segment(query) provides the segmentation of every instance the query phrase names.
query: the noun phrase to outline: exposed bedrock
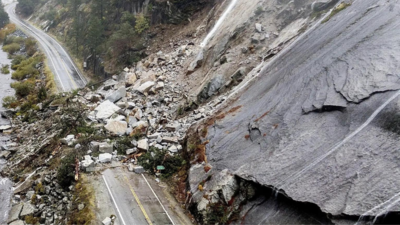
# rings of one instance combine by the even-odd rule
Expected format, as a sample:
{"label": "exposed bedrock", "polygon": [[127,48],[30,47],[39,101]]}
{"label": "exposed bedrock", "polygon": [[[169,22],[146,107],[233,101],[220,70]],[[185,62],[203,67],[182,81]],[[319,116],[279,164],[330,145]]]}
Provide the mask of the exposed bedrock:
{"label": "exposed bedrock", "polygon": [[209,129],[207,151],[208,160],[215,170],[227,169],[236,175],[263,185],[276,187],[295,201],[315,203],[323,212],[333,215],[368,215],[373,216],[383,214],[387,211],[394,211],[400,207],[400,155],[398,149],[399,133],[384,121],[399,121],[395,117],[400,108],[400,98],[396,98],[391,102],[367,125],[344,143],[337,145],[367,121],[375,111],[400,89],[400,28],[400,1],[389,1],[364,0],[355,2],[350,6],[333,17],[296,43],[293,48],[286,52],[261,71],[260,76],[242,92],[239,99],[230,106],[242,106],[240,110],[218,121]]}

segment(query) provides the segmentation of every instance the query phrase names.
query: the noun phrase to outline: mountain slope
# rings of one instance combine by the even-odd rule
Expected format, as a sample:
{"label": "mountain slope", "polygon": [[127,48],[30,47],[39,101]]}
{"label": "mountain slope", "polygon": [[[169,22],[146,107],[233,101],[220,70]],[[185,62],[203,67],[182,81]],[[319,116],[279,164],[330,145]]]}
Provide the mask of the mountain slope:
{"label": "mountain slope", "polygon": [[381,106],[400,88],[398,61],[400,60],[399,52],[398,11],[400,7],[399,2],[376,1],[357,1],[303,38],[290,49],[262,70],[257,78],[240,93],[232,106],[242,106],[239,111],[219,120],[209,128],[207,154],[209,163],[221,170],[227,168],[235,174],[263,185],[276,187],[296,201],[316,203],[324,212],[335,215],[378,215],[394,209],[399,206],[398,188],[400,184],[400,173],[397,146],[398,135],[385,124],[397,116],[399,100],[396,98],[370,123],[346,142],[340,143],[355,131]]}

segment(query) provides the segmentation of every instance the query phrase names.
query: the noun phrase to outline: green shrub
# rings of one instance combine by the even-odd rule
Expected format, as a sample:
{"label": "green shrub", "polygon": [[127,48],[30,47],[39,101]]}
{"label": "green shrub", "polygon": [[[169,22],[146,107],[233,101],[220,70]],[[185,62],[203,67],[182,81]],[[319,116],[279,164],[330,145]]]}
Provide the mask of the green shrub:
{"label": "green shrub", "polygon": [[28,38],[26,39],[25,40],[25,46],[26,52],[28,56],[33,56],[36,52],[36,41],[32,38]]}
{"label": "green shrub", "polygon": [[260,6],[258,7],[257,7],[255,11],[255,15],[257,16],[263,13],[264,11],[262,7]]}
{"label": "green shrub", "polygon": [[4,41],[3,44],[4,45],[8,45],[14,43],[22,44],[24,42],[24,38],[15,36],[6,36]]}
{"label": "green shrub", "polygon": [[34,217],[30,215],[29,215],[25,217],[25,222],[28,224],[35,224],[39,223],[39,218]]}
{"label": "green shrub", "polygon": [[131,144],[132,139],[127,136],[123,136],[125,137],[121,137],[117,139],[116,140],[116,144],[115,144],[118,154],[125,155],[127,149],[133,148],[134,147],[132,143]]}
{"label": "green shrub", "polygon": [[18,106],[18,100],[13,96],[7,96],[2,99],[2,103],[3,107],[8,108],[14,108]]}
{"label": "green shrub", "polygon": [[139,14],[134,18],[136,18],[135,31],[139,34],[140,34],[149,28],[149,24],[147,19],[143,14]]}
{"label": "green shrub", "polygon": [[341,3],[337,6],[337,7],[333,9],[329,16],[324,19],[321,23],[326,23],[328,21],[334,16],[341,11],[345,9],[351,5],[351,3],[347,3],[343,2]]}
{"label": "green shrub", "polygon": [[41,101],[45,100],[46,98],[47,100],[47,92],[45,87],[43,86],[42,85],[39,89],[37,96],[37,98]]}
{"label": "green shrub", "polygon": [[26,59],[27,58],[23,55],[17,55],[15,56],[14,56],[12,61],[11,62],[11,69],[16,70],[17,70],[20,63]]}
{"label": "green shrub", "polygon": [[18,51],[20,50],[20,44],[16,43],[10,43],[12,44],[4,45],[2,49],[3,49],[3,51],[7,52],[12,55],[13,54]]}
{"label": "green shrub", "polygon": [[147,153],[141,156],[138,160],[140,165],[142,165],[144,169],[148,171],[153,174],[156,172],[156,167],[160,165],[164,166],[165,168],[166,169],[161,172],[164,178],[168,178],[169,177],[175,173],[183,166],[185,166],[186,163],[180,155],[176,155],[172,156],[165,150],[160,150],[154,147],[151,147]]}
{"label": "green shrub", "polygon": [[34,84],[28,81],[23,81],[25,82],[15,82],[10,85],[15,91],[17,96],[22,98],[28,96],[34,88]]}
{"label": "green shrub", "polygon": [[39,70],[35,68],[36,64],[42,61],[41,57],[32,57],[22,60],[18,65],[14,66],[16,67],[16,71],[12,74],[12,78],[16,80],[22,80],[28,77],[29,76],[34,77],[38,75],[39,75]]}
{"label": "green shrub", "polygon": [[67,155],[61,160],[59,168],[57,172],[57,180],[58,182],[61,187],[66,188],[70,186],[74,180],[75,174],[75,163],[76,153],[72,152]]}
{"label": "green shrub", "polygon": [[4,65],[3,65],[1,69],[1,73],[4,74],[9,74],[10,73],[9,66],[8,64]]}

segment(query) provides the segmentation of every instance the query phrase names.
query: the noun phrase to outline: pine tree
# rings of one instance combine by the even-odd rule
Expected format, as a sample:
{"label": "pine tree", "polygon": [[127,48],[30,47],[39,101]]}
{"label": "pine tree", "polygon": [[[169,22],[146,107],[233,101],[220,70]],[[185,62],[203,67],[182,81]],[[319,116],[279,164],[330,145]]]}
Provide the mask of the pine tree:
{"label": "pine tree", "polygon": [[2,4],[0,4],[0,28],[2,28],[7,24],[9,23],[9,18],[7,13],[6,13]]}

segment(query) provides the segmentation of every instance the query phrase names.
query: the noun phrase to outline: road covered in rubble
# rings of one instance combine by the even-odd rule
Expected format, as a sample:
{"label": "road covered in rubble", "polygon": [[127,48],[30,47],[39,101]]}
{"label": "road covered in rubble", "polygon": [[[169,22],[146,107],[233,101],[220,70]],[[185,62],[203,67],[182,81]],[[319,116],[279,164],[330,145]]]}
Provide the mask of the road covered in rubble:
{"label": "road covered in rubble", "polygon": [[92,184],[95,188],[97,211],[96,219],[100,222],[114,214],[117,218],[114,224],[123,225],[140,224],[169,224],[173,225],[182,224],[192,224],[179,205],[175,200],[168,192],[167,186],[154,180],[154,178],[149,176],[130,172],[125,168],[119,166],[117,162],[112,162],[112,168],[104,170],[99,177],[97,174]]}

